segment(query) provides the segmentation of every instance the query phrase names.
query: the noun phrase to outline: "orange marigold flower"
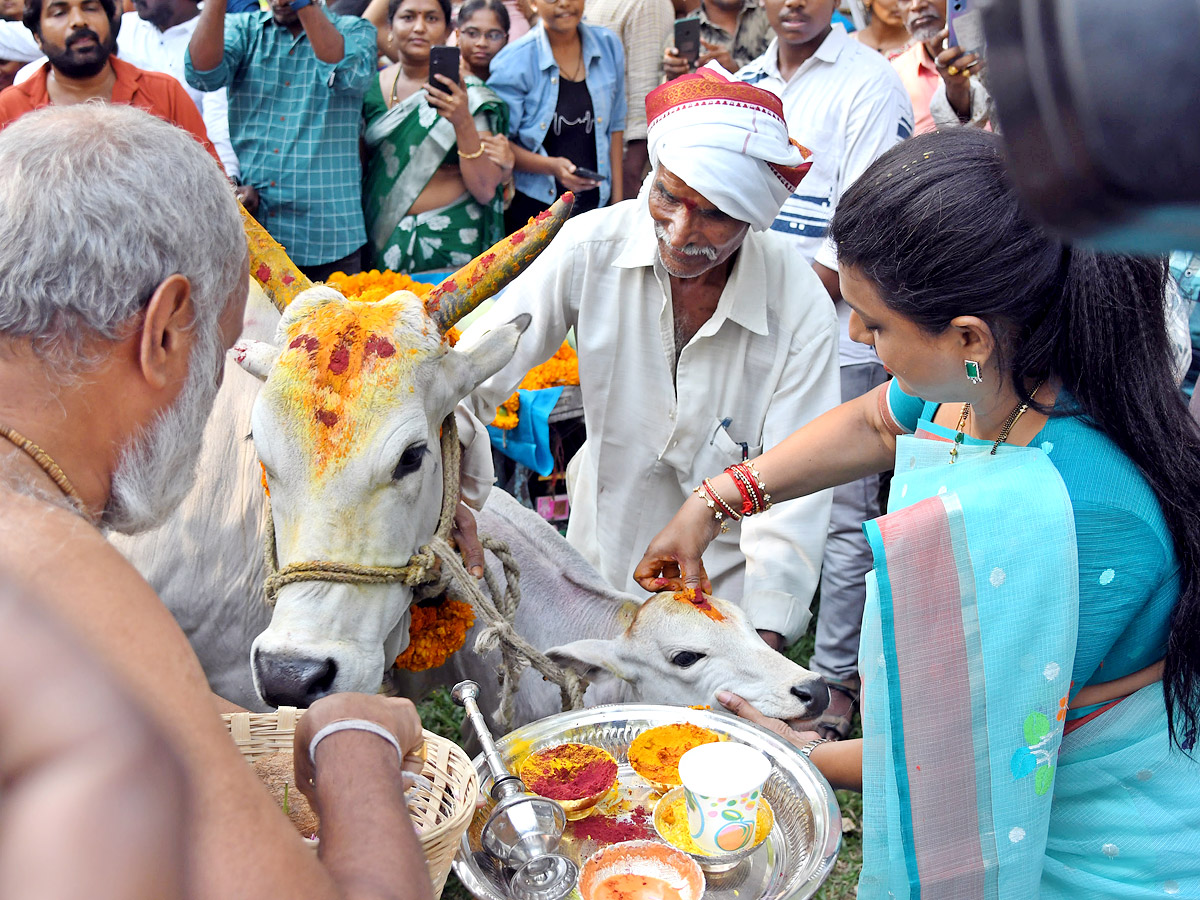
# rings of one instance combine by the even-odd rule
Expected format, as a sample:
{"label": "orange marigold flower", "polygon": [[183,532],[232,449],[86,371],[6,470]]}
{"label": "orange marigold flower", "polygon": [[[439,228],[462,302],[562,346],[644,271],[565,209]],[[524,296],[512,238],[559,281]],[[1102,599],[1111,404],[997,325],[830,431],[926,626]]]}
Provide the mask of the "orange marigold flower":
{"label": "orange marigold flower", "polygon": [[388,271],[372,270],[351,275],[336,271],[330,276],[327,283],[348,297],[366,302],[374,302],[385,298],[396,291],[406,290],[422,298],[432,290],[433,285],[415,281],[405,274]]}
{"label": "orange marigold flower", "polygon": [[[578,359],[576,351],[565,342],[549,360],[530,371],[520,383],[520,389],[535,390],[556,386],[579,385]],[[509,430],[515,428],[519,420],[519,393],[513,393],[497,410],[497,414],[492,424],[499,428]]]}
{"label": "orange marigold flower", "polygon": [[450,655],[460,649],[465,642],[467,630],[474,624],[474,613],[470,604],[447,598],[433,605],[414,605],[410,607],[410,644],[395,662],[397,667],[415,671],[422,671],[442,665]]}

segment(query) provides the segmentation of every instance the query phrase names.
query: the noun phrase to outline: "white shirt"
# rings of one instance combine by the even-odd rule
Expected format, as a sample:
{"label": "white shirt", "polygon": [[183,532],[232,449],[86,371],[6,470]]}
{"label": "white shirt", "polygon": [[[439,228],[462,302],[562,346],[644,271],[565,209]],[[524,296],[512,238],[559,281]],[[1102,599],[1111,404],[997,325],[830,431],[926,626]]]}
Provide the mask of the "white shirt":
{"label": "white shirt", "polygon": [[[914,120],[911,100],[894,68],[878,53],[850,37],[837,22],[813,55],[785,82],[778,68],[778,39],[773,39],[765,53],[737,72],[738,78],[780,96],[791,136],[813,152],[813,166],[796,191],[786,202],[771,229],[788,235],[794,248],[810,263],[816,261],[837,270],[836,252],[826,237],[839,197],[878,156],[912,134]],[[839,303],[841,326],[840,364],[845,365],[878,361],[873,348],[850,341],[846,329],[850,310]]]}
{"label": "white shirt", "polygon": [[[184,78],[184,58],[186,49],[199,22],[199,16],[163,31],[133,12],[122,14],[117,57],[142,69],[171,75],[184,87],[202,115],[209,138],[215,147],[228,175],[236,178],[241,171],[229,137],[226,92],[224,88],[206,93],[191,87]],[[30,32],[20,23],[0,22],[0,58],[31,59],[35,61],[20,70],[14,82],[20,83],[37,71],[44,59]],[[29,40],[25,44],[10,26],[17,26]],[[33,48],[34,56],[28,56],[29,44]],[[5,56],[14,51],[22,55]]]}
{"label": "white shirt", "polygon": [[[683,349],[675,376],[674,324],[669,279],[657,259],[657,244],[645,196],[571,219],[545,251],[464,334],[459,346],[473,346],[486,331],[526,312],[532,317],[512,360],[466,400],[476,420],[491,421],[496,406],[508,397],[528,370],[553,355],[572,326],[577,336],[587,441],[572,463],[571,514],[567,537],[611,584],[641,594],[631,575],[652,538],[667,524],[697,483],[744,459],[742,444],[751,460],[839,402],[836,319],[821,282],[800,255],[789,252],[782,234],[748,232],[715,312]],[[774,506],[769,512],[745,519],[713,542],[703,558],[717,596],[742,603],[756,627],[776,631],[793,641],[807,628],[830,516],[829,491]],[[486,440],[486,434],[459,432],[464,439]]]}

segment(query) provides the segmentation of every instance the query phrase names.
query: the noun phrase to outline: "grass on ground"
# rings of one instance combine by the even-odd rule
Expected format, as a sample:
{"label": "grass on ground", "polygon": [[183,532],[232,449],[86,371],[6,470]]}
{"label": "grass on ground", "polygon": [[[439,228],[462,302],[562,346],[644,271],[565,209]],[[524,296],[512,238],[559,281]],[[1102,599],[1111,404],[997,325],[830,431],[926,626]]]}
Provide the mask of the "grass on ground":
{"label": "grass on ground", "polygon": [[[862,799],[860,794],[847,791],[837,791],[837,797],[843,817],[843,840],[841,850],[833,872],[816,896],[817,900],[843,900],[856,897],[856,887],[862,860],[862,849],[861,845]],[[459,742],[463,711],[452,703],[448,688],[438,688],[418,706],[422,721],[426,728],[453,741]],[[810,629],[786,654],[803,665],[812,655],[814,639]],[[472,900],[471,895],[451,872],[443,893],[443,900]],[[856,721],[853,737],[861,737],[860,724]],[[816,613],[816,602],[814,602],[814,622]]]}

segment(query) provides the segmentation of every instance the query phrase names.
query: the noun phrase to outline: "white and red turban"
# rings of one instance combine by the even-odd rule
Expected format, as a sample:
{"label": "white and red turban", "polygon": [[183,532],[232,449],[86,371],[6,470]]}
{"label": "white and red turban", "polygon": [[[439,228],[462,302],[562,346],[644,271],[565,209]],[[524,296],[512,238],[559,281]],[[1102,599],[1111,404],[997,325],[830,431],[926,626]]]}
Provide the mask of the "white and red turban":
{"label": "white and red turban", "polygon": [[780,99],[768,91],[729,78],[727,72],[715,63],[659,86],[647,96],[648,146],[652,166],[662,165],[723,212],[761,232],[768,229],[811,165],[809,151],[789,137]]}

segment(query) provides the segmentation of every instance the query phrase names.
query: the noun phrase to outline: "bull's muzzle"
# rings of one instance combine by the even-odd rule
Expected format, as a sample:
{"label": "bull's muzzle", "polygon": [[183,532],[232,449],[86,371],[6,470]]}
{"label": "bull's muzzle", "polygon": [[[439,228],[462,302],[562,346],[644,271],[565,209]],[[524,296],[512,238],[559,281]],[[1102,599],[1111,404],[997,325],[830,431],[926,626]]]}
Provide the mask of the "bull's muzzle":
{"label": "bull's muzzle", "polygon": [[258,690],[264,702],[273,707],[290,706],[306,708],[322,697],[331,693],[337,673],[337,664],[333,658],[316,659],[256,650],[253,657],[253,664]]}

